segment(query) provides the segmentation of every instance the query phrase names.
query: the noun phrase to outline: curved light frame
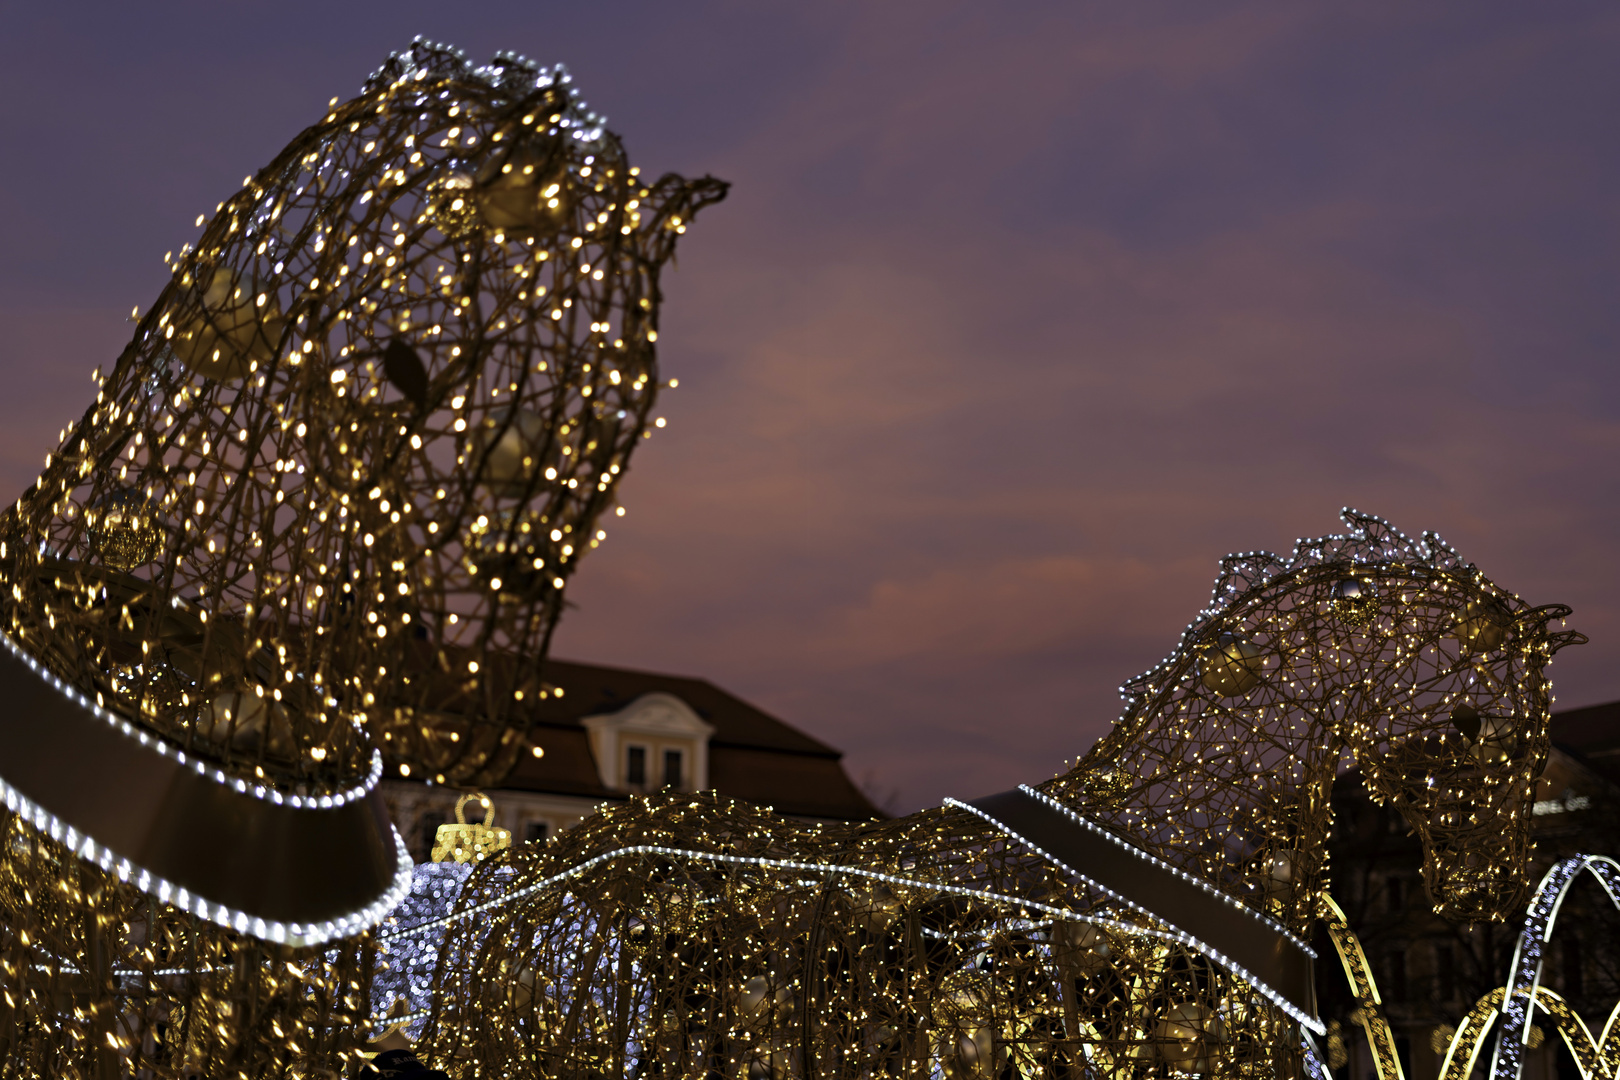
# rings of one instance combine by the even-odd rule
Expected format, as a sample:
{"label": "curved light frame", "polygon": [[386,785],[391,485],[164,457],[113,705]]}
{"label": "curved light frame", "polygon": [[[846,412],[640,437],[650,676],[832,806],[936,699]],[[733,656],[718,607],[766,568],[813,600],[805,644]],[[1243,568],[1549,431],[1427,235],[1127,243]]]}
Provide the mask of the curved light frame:
{"label": "curved light frame", "polygon": [[409,890],[413,862],[389,820],[377,790],[382,761],[375,757],[368,781],[350,790],[325,796],[288,796],[232,778],[105,709],[48,671],[7,635],[0,638],[0,801],[34,827],[83,858],[162,901],[249,936],[292,946],[312,946],[355,934],[379,923]]}
{"label": "curved light frame", "polygon": [[[1523,1050],[1535,1007],[1546,1013],[1568,1046],[1584,1080],[1611,1080],[1620,1075],[1620,1005],[1616,1006],[1600,1036],[1594,1039],[1582,1020],[1558,994],[1538,984],[1545,944],[1549,941],[1565,894],[1582,869],[1591,870],[1620,907],[1620,863],[1602,856],[1574,856],[1549,869],[1532,897],[1506,987],[1495,988],[1477,1001],[1451,1036],[1441,1063],[1439,1080],[1466,1080],[1475,1068],[1491,1029],[1501,1019],[1501,1031],[1490,1069],[1491,1080],[1515,1080],[1522,1068]],[[1380,1080],[1401,1080],[1403,1075],[1376,985],[1358,941],[1337,905],[1328,896],[1325,921],[1365,1016],[1365,1031]]]}
{"label": "curved light frame", "polygon": [[[1611,900],[1620,908],[1620,864],[1606,857],[1581,855],[1564,860],[1548,870],[1531,899],[1511,968],[1511,973],[1500,1012],[1502,1019],[1501,1032],[1493,1057],[1490,1076],[1495,1080],[1519,1080],[1522,1068],[1524,1043],[1529,1031],[1544,960],[1544,948],[1550,940],[1565,894],[1582,870],[1589,870],[1603,885]],[[1612,1057],[1617,1034],[1615,1018],[1620,1016],[1619,1006],[1596,1046],[1601,1061]]]}

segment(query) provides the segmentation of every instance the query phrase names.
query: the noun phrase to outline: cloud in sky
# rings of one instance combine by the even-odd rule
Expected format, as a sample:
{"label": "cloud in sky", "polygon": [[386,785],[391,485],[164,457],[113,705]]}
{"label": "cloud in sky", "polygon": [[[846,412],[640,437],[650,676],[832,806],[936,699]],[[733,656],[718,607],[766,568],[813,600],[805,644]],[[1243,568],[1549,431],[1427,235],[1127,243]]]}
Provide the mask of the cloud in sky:
{"label": "cloud in sky", "polygon": [[[697,220],[666,283],[663,362],[682,384],[663,404],[671,426],[642,448],[623,492],[629,512],[582,568],[557,645],[559,656],[704,675],[849,751],[852,773],[873,773],[909,807],[1047,775],[1107,728],[1120,682],[1160,659],[1205,598],[1220,555],[1331,531],[1341,504],[1383,514],[1408,531],[1436,528],[1490,574],[1534,602],[1569,601],[1595,644],[1563,654],[1554,670],[1571,703],[1620,697],[1616,496],[1620,150],[1607,135],[1619,20],[1599,5],[1476,5],[1463,15],[1382,3],[1329,11],[1276,3],[1224,7],[910,4],[778,8],[722,3],[686,8],[608,3],[553,18],[522,4],[451,16],[428,4],[324,9],[318,38],[230,11],[78,28],[36,13],[6,71],[0,138],[54,148],[0,181],[0,235],[39,257],[0,266],[6,396],[0,465],[20,489],[61,423],[83,406],[88,369],[117,355],[130,305],[156,294],[163,253],[193,235],[188,224],[412,33],[566,62],[645,168],[715,173],[736,183],[732,197]],[[93,58],[49,101],[27,94],[68,41]]]}

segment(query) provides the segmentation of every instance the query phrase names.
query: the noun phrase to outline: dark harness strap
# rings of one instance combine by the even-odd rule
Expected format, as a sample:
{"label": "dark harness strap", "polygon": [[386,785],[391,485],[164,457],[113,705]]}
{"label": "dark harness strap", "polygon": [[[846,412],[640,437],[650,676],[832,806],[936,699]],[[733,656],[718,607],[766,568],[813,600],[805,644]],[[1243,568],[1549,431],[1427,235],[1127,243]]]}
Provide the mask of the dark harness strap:
{"label": "dark harness strap", "polygon": [[394,835],[377,789],[333,807],[294,806],[238,790],[234,781],[200,774],[184,754],[160,752],[154,740],[85,705],[51,683],[47,674],[13,653],[10,641],[0,644],[0,801],[108,870],[127,860],[131,880],[159,878],[199,899],[260,919],[314,927],[352,916],[387,897],[399,871]]}
{"label": "dark harness strap", "polygon": [[1021,787],[964,804],[1014,839],[1182,934],[1193,948],[1267,988],[1315,1024],[1315,1000],[1311,953],[1288,935],[1214,888],[1153,859],[1150,855],[1076,819],[1043,798]]}

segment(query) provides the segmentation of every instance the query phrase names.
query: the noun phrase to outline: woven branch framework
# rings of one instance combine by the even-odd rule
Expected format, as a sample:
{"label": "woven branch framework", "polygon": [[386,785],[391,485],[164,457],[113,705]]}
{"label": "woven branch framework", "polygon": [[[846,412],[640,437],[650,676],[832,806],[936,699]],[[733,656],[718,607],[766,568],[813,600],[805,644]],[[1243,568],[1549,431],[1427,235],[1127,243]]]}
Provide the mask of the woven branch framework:
{"label": "woven branch framework", "polygon": [[[481,866],[461,894],[443,947],[422,1049],[436,1065],[482,1077],[735,1076],[764,1080],[894,1076],[920,1079],[1158,1076],[1165,1071],[1243,1077],[1298,1075],[1304,1061],[1297,1025],[1256,988],[1173,935],[1171,927],[1130,909],[959,807],[855,826],[808,826],[713,797],[668,794],[607,811],[542,845],[524,845]],[[1548,658],[1579,635],[1547,629],[1567,608],[1527,608],[1431,535],[1413,541],[1377,519],[1348,512],[1349,533],[1301,543],[1288,560],[1258,553],[1226,559],[1213,599],[1166,661],[1126,686],[1127,704],[1115,730],[1042,792],[1253,911],[1303,934],[1323,904],[1330,783],[1343,762],[1353,758],[1378,799],[1394,804],[1424,840],[1428,886],[1439,910],[1456,918],[1503,918],[1524,894],[1531,789],[1548,753]],[[391,953],[408,954],[413,933],[384,938]]]}
{"label": "woven branch framework", "polygon": [[[173,276],[34,485],[0,522],[0,628],[69,688],[128,718],[172,750],[276,795],[314,798],[365,784],[379,751],[396,771],[462,784],[499,778],[523,751],[533,706],[548,693],[539,670],[574,565],[606,535],[599,527],[636,444],[649,433],[659,385],[655,353],[660,271],[694,213],[726,192],[718,180],[643,179],[563,72],[507,55],[478,68],[452,50],[418,41],[245,182],[174,262]],[[295,953],[219,928],[146,895],[58,844],[55,823],[9,819],[0,853],[0,1059],[35,1075],[271,1076],[339,1064],[367,1007],[368,944],[354,940],[329,953]]]}

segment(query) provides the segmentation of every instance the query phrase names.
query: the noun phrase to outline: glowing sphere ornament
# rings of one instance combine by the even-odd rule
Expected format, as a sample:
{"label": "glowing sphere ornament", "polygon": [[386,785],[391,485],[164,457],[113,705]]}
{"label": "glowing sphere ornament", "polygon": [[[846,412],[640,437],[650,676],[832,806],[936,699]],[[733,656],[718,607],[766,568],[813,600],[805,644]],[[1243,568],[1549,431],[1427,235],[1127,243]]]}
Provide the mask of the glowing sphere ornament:
{"label": "glowing sphere ornament", "polygon": [[[569,175],[573,154],[567,130],[551,128],[509,141],[504,150],[491,154],[480,172],[474,190],[478,212],[489,228],[511,230],[547,237],[553,236],[571,224],[577,193]],[[516,117],[511,118],[509,134],[518,131]],[[544,108],[550,103],[542,103],[535,107]]]}
{"label": "glowing sphere ornament", "polygon": [[1332,590],[1332,605],[1335,615],[1349,627],[1363,627],[1369,624],[1376,618],[1378,611],[1378,597],[1371,583],[1352,578],[1347,578],[1334,583]]}
{"label": "glowing sphere ornament", "polygon": [[1226,1027],[1218,1012],[1210,1006],[1197,1001],[1173,1004],[1156,1023],[1154,1029],[1154,1056],[1173,1073],[1206,1074],[1216,1072],[1217,1055],[1226,1039]]}
{"label": "glowing sphere ornament", "polygon": [[1087,794],[1099,805],[1111,805],[1120,801],[1129,792],[1130,782],[1128,777],[1118,772],[1110,771],[1102,771],[1087,780]]}
{"label": "glowing sphere ornament", "polygon": [[206,378],[225,381],[241,380],[262,364],[268,364],[281,349],[288,324],[280,310],[279,291],[270,282],[223,265],[212,265],[199,260],[194,272],[186,277],[186,286],[176,294],[173,315],[164,332],[169,348],[189,369]]}
{"label": "glowing sphere ornament", "polygon": [[447,239],[458,240],[471,236],[483,227],[473,189],[475,179],[466,173],[452,172],[430,184],[429,189],[432,194],[431,214],[434,225]]}
{"label": "glowing sphere ornament", "polygon": [[125,488],[111,492],[88,511],[90,546],[95,557],[104,565],[118,571],[129,571],[150,562],[157,554],[164,542],[159,508],[134,489]]}
{"label": "glowing sphere ornament", "polygon": [[1212,644],[1203,651],[1200,663],[1200,680],[1205,687],[1223,696],[1232,697],[1247,693],[1261,682],[1266,664],[1266,657],[1262,649],[1246,636],[1229,632],[1221,632]]}
{"label": "glowing sphere ornament", "polygon": [[1508,638],[1510,631],[1510,619],[1507,613],[1497,601],[1487,599],[1471,602],[1456,621],[1454,632],[1459,644],[1466,650],[1472,652],[1488,652],[1499,648]]}

